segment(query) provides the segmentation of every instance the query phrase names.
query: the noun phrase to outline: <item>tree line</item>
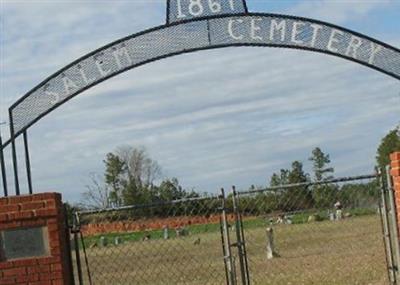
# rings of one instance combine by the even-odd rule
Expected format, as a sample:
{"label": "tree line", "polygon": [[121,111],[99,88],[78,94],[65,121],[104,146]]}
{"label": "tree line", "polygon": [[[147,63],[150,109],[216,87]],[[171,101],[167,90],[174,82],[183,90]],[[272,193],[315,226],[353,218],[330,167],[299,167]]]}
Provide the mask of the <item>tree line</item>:
{"label": "tree line", "polygon": [[[311,209],[329,209],[338,201],[348,208],[370,208],[377,205],[380,197],[380,192],[378,181],[374,180],[364,183],[332,184],[284,188],[289,184],[326,181],[334,178],[335,169],[331,164],[330,155],[326,153],[319,147],[314,147],[308,159],[312,166],[312,173],[306,173],[302,161],[293,161],[289,168],[284,168],[272,174],[267,184],[258,188],[273,187],[274,190],[261,192],[257,194],[244,196],[240,200],[240,206],[244,212],[249,214],[299,211]],[[208,195],[191,189],[184,189],[177,178],[166,178],[161,180],[162,170],[158,162],[152,159],[145,148],[137,148],[129,146],[125,146],[107,154],[104,160],[105,171],[103,176],[92,175],[92,181],[83,195],[82,206],[93,208],[103,208],[118,207],[130,205],[141,205],[162,203],[187,198],[202,197]],[[150,213],[160,215],[169,215],[173,209],[175,215],[186,214],[205,214],[215,212],[214,205],[208,201],[198,201],[181,205],[174,205],[175,208],[151,207],[135,211],[141,215],[146,215]],[[390,153],[400,149],[400,139],[396,130],[392,130],[382,140],[378,148],[376,158],[378,167],[383,167],[389,163],[388,157]],[[254,190],[257,188],[251,185],[250,190]],[[228,207],[231,203],[231,199],[228,199]]]}

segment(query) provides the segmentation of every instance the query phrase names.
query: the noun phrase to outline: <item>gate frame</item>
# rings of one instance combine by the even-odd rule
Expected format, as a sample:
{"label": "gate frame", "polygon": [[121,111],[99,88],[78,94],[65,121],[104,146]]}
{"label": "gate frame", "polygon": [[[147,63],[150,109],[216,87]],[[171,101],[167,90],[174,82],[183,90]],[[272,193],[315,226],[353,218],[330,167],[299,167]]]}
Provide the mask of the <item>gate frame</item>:
{"label": "gate frame", "polygon": [[235,217],[236,226],[241,228],[236,228],[236,237],[237,241],[231,245],[238,248],[239,257],[242,263],[240,267],[242,280],[242,285],[251,285],[251,269],[248,268],[248,261],[246,247],[246,240],[244,236],[244,230],[241,212],[239,206],[240,196],[244,195],[262,193],[274,190],[288,189],[300,187],[308,187],[318,185],[325,185],[343,182],[357,181],[371,179],[377,179],[379,189],[381,193],[380,204],[378,208],[381,221],[382,235],[388,275],[389,281],[391,285],[400,285],[400,274],[399,270],[400,260],[400,248],[398,226],[397,228],[396,207],[394,197],[394,190],[391,183],[390,172],[390,168],[386,166],[386,174],[388,178],[387,184],[384,183],[383,178],[382,171],[377,168],[374,174],[335,178],[317,182],[306,182],[274,186],[256,190],[241,191],[237,191],[234,185],[232,189],[233,210]]}
{"label": "gate frame", "polygon": [[392,178],[391,171],[391,166],[387,165],[385,169],[386,181],[386,187],[384,187],[388,197],[387,212],[389,224],[388,232],[389,244],[392,249],[391,254],[392,264],[392,268],[390,269],[393,282],[393,284],[400,284],[400,252],[399,229],[399,223],[397,217],[397,209],[395,197],[395,191]]}

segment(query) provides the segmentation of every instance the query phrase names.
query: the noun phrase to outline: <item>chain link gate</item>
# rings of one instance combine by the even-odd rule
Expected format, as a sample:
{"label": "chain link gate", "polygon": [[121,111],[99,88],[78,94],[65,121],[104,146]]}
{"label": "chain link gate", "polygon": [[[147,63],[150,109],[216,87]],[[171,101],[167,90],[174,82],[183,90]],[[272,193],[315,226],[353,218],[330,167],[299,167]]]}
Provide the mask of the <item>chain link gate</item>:
{"label": "chain link gate", "polygon": [[[284,185],[264,189],[239,192],[232,188],[230,208],[234,214],[235,232],[231,233],[233,240],[231,247],[237,251],[237,284],[351,284],[398,284],[399,247],[392,191],[383,181],[383,176],[380,172],[376,174],[333,179],[325,181]],[[316,193],[320,194],[319,199]]]}
{"label": "chain link gate", "polygon": [[[229,222],[233,220],[233,216],[225,211],[225,199],[221,196],[190,198],[162,203],[155,203],[147,205],[139,205],[76,213],[76,222],[73,228],[74,236],[73,248],[75,249],[74,259],[76,276],[75,284],[122,284],[201,284],[220,285],[234,279],[235,271],[230,262],[230,240],[225,241],[229,234]],[[228,283],[233,285],[237,283]]]}
{"label": "chain link gate", "polygon": [[384,236],[384,240],[386,256],[386,260],[388,268],[388,277],[390,284],[397,285],[395,284],[400,284],[400,273],[399,269],[400,263],[400,254],[399,231],[397,218],[393,184],[391,175],[390,174],[390,166],[386,166],[385,172],[386,182],[383,175],[380,178],[380,182],[382,186],[382,201],[380,210],[382,218],[382,227]]}

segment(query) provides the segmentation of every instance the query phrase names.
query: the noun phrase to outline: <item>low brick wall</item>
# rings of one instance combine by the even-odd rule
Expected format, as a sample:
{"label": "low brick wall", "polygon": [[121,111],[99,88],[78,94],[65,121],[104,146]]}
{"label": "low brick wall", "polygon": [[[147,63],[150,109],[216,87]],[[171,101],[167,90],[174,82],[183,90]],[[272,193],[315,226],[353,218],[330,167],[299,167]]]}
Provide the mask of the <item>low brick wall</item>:
{"label": "low brick wall", "polygon": [[[220,215],[212,215],[208,216],[186,216],[176,217],[162,218],[146,219],[134,221],[127,221],[104,223],[95,223],[81,226],[81,230],[84,236],[90,236],[107,233],[114,233],[137,232],[147,230],[154,230],[163,229],[163,227],[167,226],[171,229],[175,229],[180,227],[192,225],[197,225],[215,223],[219,223],[220,219]],[[227,220],[232,220],[234,219],[233,215],[229,215]]]}
{"label": "low brick wall", "polygon": [[65,229],[66,231],[63,206],[61,200],[61,195],[57,193],[45,193],[41,194],[29,195],[0,198],[0,231],[16,229],[23,229],[31,227],[46,227],[48,235],[49,254],[48,256],[33,258],[23,258],[6,260],[0,256],[0,285],[28,284],[31,285],[64,285],[71,284],[70,268],[67,257],[69,253],[67,251]]}

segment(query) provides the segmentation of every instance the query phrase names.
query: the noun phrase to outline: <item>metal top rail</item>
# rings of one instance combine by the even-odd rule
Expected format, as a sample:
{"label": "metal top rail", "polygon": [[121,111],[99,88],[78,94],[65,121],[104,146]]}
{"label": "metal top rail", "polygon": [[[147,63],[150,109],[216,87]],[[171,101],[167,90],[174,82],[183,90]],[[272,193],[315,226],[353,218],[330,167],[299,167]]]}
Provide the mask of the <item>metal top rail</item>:
{"label": "metal top rail", "polygon": [[174,200],[158,202],[146,204],[131,205],[118,207],[104,208],[96,209],[92,209],[80,211],[77,211],[76,214],[80,216],[94,214],[110,212],[125,210],[133,210],[138,209],[149,208],[159,206],[166,206],[175,205],[180,203],[193,202],[197,202],[204,201],[212,199],[219,199],[222,197],[219,195],[209,195],[211,196],[203,197],[197,197]]}
{"label": "metal top rail", "polygon": [[336,178],[322,181],[306,182],[290,184],[276,186],[264,188],[264,189],[251,190],[243,191],[234,191],[236,195],[243,195],[252,194],[270,191],[285,189],[289,189],[304,186],[304,187],[308,187],[318,185],[323,185],[335,183],[354,181],[359,180],[363,180],[377,178],[381,176],[381,173],[378,172],[374,174],[346,177]]}

